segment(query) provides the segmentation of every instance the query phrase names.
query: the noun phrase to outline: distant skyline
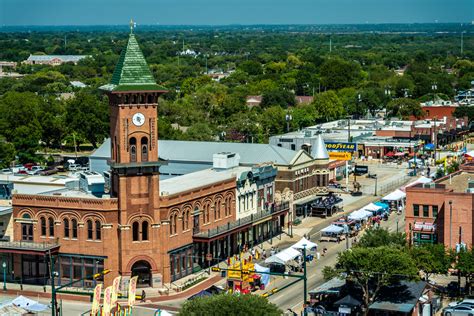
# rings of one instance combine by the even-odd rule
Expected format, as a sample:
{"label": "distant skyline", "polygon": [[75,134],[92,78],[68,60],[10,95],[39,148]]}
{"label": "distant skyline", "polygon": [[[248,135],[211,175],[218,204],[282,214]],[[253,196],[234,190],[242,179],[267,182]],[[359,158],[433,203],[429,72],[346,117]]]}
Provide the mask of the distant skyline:
{"label": "distant skyline", "polygon": [[218,25],[241,24],[350,24],[373,23],[423,23],[470,22],[474,20],[474,0],[0,0],[0,25],[125,25],[132,17],[138,24],[165,25]]}

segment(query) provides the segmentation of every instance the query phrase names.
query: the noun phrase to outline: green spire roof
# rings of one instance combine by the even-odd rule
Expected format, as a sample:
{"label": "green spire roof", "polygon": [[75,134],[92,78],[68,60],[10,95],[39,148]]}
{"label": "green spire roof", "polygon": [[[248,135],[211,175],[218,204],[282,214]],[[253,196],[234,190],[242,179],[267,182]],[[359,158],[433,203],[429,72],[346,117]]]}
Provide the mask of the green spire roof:
{"label": "green spire roof", "polygon": [[108,91],[166,91],[166,88],[156,83],[136,39],[134,34],[130,33],[129,39],[126,47],[122,51],[118,62],[115,68],[110,84],[105,85],[99,88]]}

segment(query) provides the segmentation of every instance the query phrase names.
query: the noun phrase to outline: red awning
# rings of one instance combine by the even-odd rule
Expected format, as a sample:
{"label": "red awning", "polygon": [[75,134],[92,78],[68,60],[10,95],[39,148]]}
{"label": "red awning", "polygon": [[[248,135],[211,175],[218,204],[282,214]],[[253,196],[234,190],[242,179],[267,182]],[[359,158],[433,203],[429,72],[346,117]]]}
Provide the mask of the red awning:
{"label": "red awning", "polygon": [[388,152],[384,155],[387,157],[393,157],[395,154],[391,151]]}

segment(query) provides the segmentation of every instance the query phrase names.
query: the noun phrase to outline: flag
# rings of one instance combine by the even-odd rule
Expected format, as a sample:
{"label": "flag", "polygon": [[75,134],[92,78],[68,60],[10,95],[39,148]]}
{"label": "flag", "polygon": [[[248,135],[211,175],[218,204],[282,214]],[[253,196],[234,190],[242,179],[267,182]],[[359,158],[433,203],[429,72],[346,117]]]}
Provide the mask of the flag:
{"label": "flag", "polygon": [[91,315],[94,316],[99,312],[100,302],[102,287],[104,285],[100,284],[97,284],[94,290],[93,299],[91,310]]}
{"label": "flag", "polygon": [[117,276],[113,281],[112,290],[112,298],[111,302],[112,306],[117,302],[117,298],[119,290],[121,278],[121,276]]}
{"label": "flag", "polygon": [[110,312],[112,308],[111,296],[112,292],[112,286],[108,286],[104,291],[104,299],[102,312],[101,316],[110,316]]}
{"label": "flag", "polygon": [[129,282],[128,299],[128,304],[129,306],[133,306],[135,303],[136,288],[138,276],[135,276],[131,278]]}

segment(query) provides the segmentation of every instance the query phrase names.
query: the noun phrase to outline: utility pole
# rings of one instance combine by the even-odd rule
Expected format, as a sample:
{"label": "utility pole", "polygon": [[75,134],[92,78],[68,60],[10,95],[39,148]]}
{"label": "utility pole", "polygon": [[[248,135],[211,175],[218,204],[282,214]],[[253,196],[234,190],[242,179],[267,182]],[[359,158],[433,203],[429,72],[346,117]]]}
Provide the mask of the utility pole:
{"label": "utility pole", "polygon": [[453,247],[452,246],[452,202],[453,204],[452,200],[449,201],[450,211],[450,219],[449,223],[450,221],[449,228],[449,248]]}
{"label": "utility pole", "polygon": [[[459,226],[459,252],[460,252],[464,249],[460,249],[462,248],[462,228],[463,227]],[[458,297],[462,296],[461,295],[461,274],[458,270]],[[459,258],[458,259],[459,261]]]}
{"label": "utility pole", "polygon": [[49,250],[50,271],[51,285],[52,292],[51,296],[51,300],[52,316],[57,316],[56,296],[55,280],[54,279],[55,274],[53,261],[51,253],[51,250]]}

